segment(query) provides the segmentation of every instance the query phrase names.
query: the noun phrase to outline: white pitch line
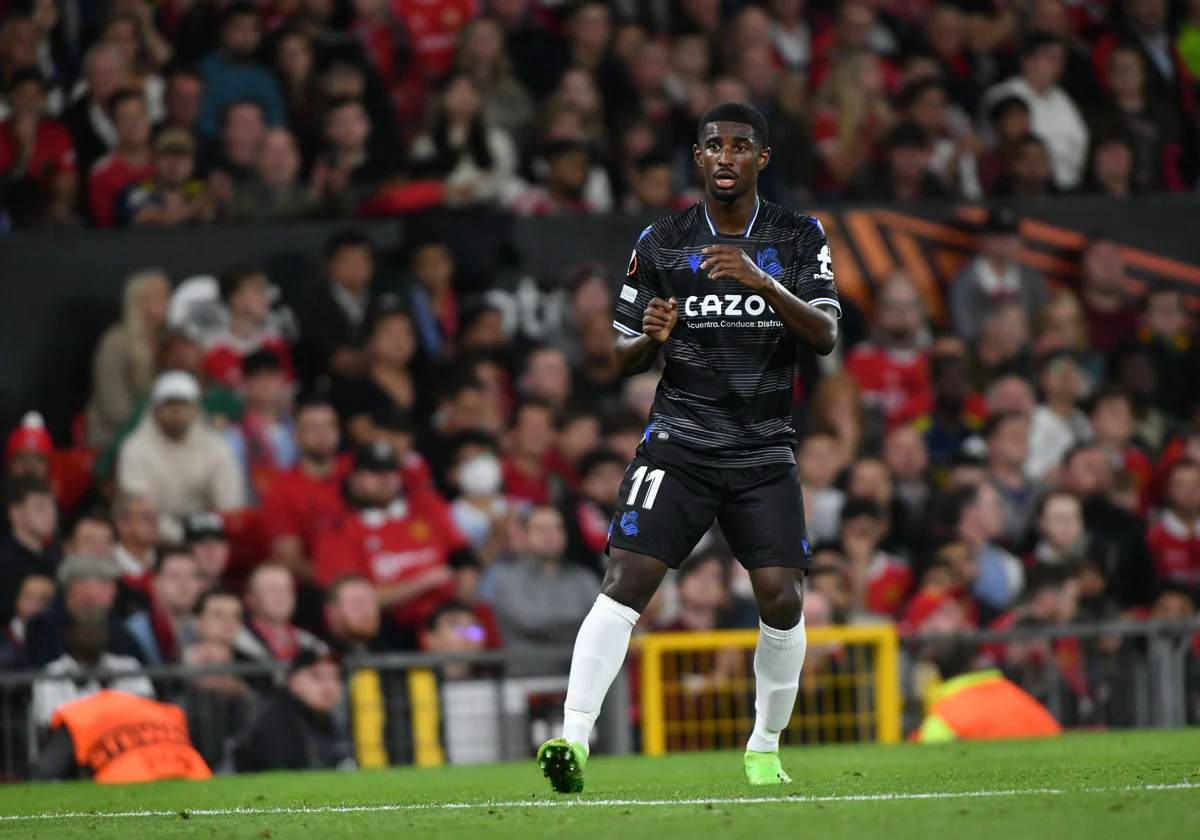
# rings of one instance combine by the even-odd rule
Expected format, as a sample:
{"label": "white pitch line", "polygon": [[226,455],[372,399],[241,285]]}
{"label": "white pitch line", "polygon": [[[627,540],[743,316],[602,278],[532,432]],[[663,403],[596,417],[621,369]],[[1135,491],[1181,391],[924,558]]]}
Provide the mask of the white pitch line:
{"label": "white pitch line", "polygon": [[1200,784],[1180,783],[1171,784],[1088,788],[1073,790],[1046,788],[979,791],[810,796],[706,798],[671,800],[606,799],[594,800],[561,798],[543,800],[452,803],[274,807],[240,807],[215,809],[145,810],[117,812],[70,812],[17,815],[0,815],[0,821],[19,821],[88,818],[130,818],[196,816],[323,814],[482,809],[505,809],[563,807],[655,807],[709,805],[734,805],[792,803],[880,802],[1033,796],[1059,796],[1074,793],[1094,794],[1163,791],[1200,790]]}

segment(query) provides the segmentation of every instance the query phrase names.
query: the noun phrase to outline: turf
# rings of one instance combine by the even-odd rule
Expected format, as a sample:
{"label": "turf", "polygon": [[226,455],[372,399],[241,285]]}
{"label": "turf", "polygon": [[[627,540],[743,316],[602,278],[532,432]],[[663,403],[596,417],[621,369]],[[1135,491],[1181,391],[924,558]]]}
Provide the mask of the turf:
{"label": "turf", "polygon": [[[1200,827],[1200,729],[1068,736],[1054,741],[962,744],[937,747],[823,747],[785,751],[784,766],[796,781],[787,788],[751,788],[742,781],[740,753],[697,753],[657,758],[596,758],[589,762],[585,795],[553,795],[532,760],[519,765],[229,777],[201,783],[173,782],[112,788],[82,783],[12,786],[0,788],[0,837],[49,838],[355,838],[588,838],[817,838],[826,839],[961,837],[970,840],[1086,839],[1169,840],[1196,837]],[[84,815],[11,820],[14,816],[72,813]],[[795,801],[746,801],[787,795],[808,798]],[[158,815],[99,816],[139,811],[162,812]]]}

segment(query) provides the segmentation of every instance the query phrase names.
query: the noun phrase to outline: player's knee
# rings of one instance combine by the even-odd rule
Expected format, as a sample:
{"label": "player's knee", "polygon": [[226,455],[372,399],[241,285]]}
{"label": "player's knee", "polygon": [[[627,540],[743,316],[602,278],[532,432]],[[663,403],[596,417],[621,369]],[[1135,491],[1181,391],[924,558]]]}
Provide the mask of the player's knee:
{"label": "player's knee", "polygon": [[789,630],[799,623],[802,611],[802,597],[799,587],[790,582],[773,588],[759,598],[759,613],[761,621],[770,627],[782,630]]}
{"label": "player's knee", "polygon": [[666,564],[654,559],[623,550],[614,548],[611,553],[610,561],[602,586],[602,593],[613,600],[639,613],[643,613],[661,583],[666,571]]}

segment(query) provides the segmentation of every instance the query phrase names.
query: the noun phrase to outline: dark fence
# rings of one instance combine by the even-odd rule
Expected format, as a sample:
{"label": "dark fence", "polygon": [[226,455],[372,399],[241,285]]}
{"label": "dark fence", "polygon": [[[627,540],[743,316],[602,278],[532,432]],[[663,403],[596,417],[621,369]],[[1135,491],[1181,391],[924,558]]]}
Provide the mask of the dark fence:
{"label": "dark fence", "polygon": [[[560,732],[571,648],[501,651],[463,655],[390,654],[348,659],[343,663],[344,697],[333,716],[335,734],[347,755],[364,767],[482,763],[532,758],[538,745]],[[216,773],[237,772],[235,753],[250,727],[265,713],[285,682],[284,668],[254,663],[199,667],[161,666],[134,672],[100,672],[54,677],[41,672],[0,673],[0,780],[17,781],[30,778],[56,704],[102,686],[176,703],[185,711],[194,745]],[[622,678],[616,684],[596,728],[594,750],[621,754],[631,750],[628,682]]]}
{"label": "dark fence", "polygon": [[[130,272],[150,266],[162,266],[175,281],[216,272],[235,260],[263,263],[289,302],[299,300],[319,281],[322,242],[343,225],[299,222],[295,224],[157,231],[86,231],[68,237],[26,232],[0,239],[0,297],[4,302],[0,341],[0,430],[6,429],[20,412],[35,408],[46,414],[55,437],[63,441],[90,388],[90,357],[101,331],[118,317],[122,286]],[[456,281],[464,295],[491,293],[523,331],[533,333],[550,328],[548,300],[569,268],[585,260],[600,259],[616,279],[622,276],[638,233],[653,218],[628,216],[516,219],[494,213],[429,213],[403,221],[375,221],[358,224],[380,248],[379,287],[396,289],[403,285],[403,246],[416,230],[441,232],[450,241],[459,264]],[[1200,290],[1200,245],[1193,232],[1200,228],[1200,199],[1164,196],[1120,202],[1092,199],[1063,199],[1025,204],[1026,261],[1053,278],[1071,282],[1082,234],[1102,230],[1125,245],[1134,287],[1143,282],[1168,282]],[[974,241],[963,229],[973,211],[945,204],[915,205],[898,210],[850,206],[817,210],[829,233],[842,296],[867,305],[872,284],[897,267],[910,271],[930,295],[971,255]]]}
{"label": "dark fence", "polygon": [[931,661],[950,644],[969,648],[975,663],[996,668],[1042,702],[1065,728],[1134,728],[1200,725],[1200,619],[1183,622],[1123,622],[1088,625],[1028,626],[1000,632],[984,631],[947,636],[912,636],[903,638],[902,693],[905,699],[905,732],[920,725]]}
{"label": "dark fence", "polygon": [[[569,647],[462,655],[392,654],[350,659],[344,663],[345,697],[333,717],[346,752],[360,766],[467,764],[531,758],[539,744],[560,732],[570,652]],[[926,670],[933,652],[947,645],[968,646],[974,660],[993,665],[1038,698],[1068,729],[1200,726],[1200,620],[1181,623],[1122,623],[1019,628],[1009,631],[903,638],[900,677],[905,733],[919,726],[928,686]],[[158,667],[137,671],[52,677],[40,672],[0,673],[0,780],[28,780],[62,686],[96,683],[177,703],[186,712],[193,742],[216,773],[236,773],[235,749],[285,681],[282,668],[251,664],[202,667]],[[793,743],[872,740],[869,719],[861,733],[854,729],[863,713],[851,700],[856,690],[870,690],[857,676],[879,670],[869,662],[841,671],[828,669],[828,651],[810,650]],[[626,671],[616,678],[598,722],[593,750],[621,755],[635,749],[635,713],[649,701],[634,702]],[[671,749],[740,745],[744,739],[737,703],[711,703],[700,711],[710,732],[696,743],[666,744]],[[718,674],[717,659],[694,657],[686,661],[694,678]],[[820,720],[847,720],[846,734],[824,737]],[[732,674],[752,705],[750,663],[741,663],[746,672]],[[816,703],[822,691],[846,694],[851,706]],[[683,685],[685,674],[659,675],[659,686]],[[705,703],[706,692],[699,692],[694,702]]]}

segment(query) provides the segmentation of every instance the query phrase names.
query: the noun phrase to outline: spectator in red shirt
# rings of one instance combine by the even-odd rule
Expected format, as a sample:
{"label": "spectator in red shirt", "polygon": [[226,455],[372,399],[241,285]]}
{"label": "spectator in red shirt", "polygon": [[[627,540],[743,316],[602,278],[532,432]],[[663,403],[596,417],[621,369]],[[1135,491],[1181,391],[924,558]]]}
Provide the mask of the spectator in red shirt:
{"label": "spectator in red shirt", "polygon": [[512,415],[507,440],[507,452],[503,462],[504,488],[509,497],[534,504],[544,505],[550,503],[549,473],[547,469],[547,459],[554,441],[554,420],[553,411],[545,402],[529,401],[518,406]]}
{"label": "spectator in red shirt", "polygon": [[567,558],[602,576],[605,566],[609,531],[616,508],[619,489],[627,463],[618,455],[608,448],[597,448],[586,454],[579,465],[580,491],[568,499],[561,509],[566,523],[568,538]]}
{"label": "spectator in red shirt", "polygon": [[1106,455],[1111,472],[1128,471],[1135,477],[1140,500],[1140,510],[1145,513],[1153,487],[1154,469],[1149,457],[1132,443],[1134,428],[1134,418],[1131,400],[1125,392],[1114,387],[1101,390],[1094,399],[1090,417],[1095,443]]}
{"label": "spectator in red shirt", "polygon": [[1148,547],[1154,562],[1157,582],[1190,586],[1200,586],[1200,465],[1190,460],[1180,460],[1172,467],[1167,480],[1165,507],[1157,522],[1150,526],[1147,536]]}
{"label": "spectator in red shirt", "polygon": [[345,474],[336,458],[340,442],[338,417],[331,404],[322,398],[311,398],[300,402],[295,413],[295,436],[300,460],[294,468],[279,475],[263,497],[262,512],[263,522],[271,543],[272,561],[289,569],[302,587],[314,581],[314,552],[320,535],[335,524],[344,507],[341,490]]}
{"label": "spectator in red shirt", "polygon": [[150,141],[151,126],[144,97],[139,91],[122,90],[112,96],[107,103],[107,109],[116,131],[117,141],[113,152],[97,161],[89,171],[88,180],[89,211],[93,222],[97,227],[112,227],[116,216],[118,198],[125,189],[140,182],[153,179],[154,172]]}
{"label": "spectator in red shirt", "polygon": [[398,20],[403,21],[411,47],[414,65],[426,79],[435,80],[444,76],[452,68],[459,32],[468,22],[480,14],[480,7],[477,0],[392,0],[393,13]]}
{"label": "spectator in red shirt", "polygon": [[1118,348],[1135,340],[1139,321],[1139,311],[1131,299],[1127,286],[1126,267],[1118,246],[1113,240],[1102,236],[1090,238],[1082,250],[1080,259],[1081,301],[1087,322],[1091,347],[1107,356]]}
{"label": "spectator in red shirt", "polygon": [[269,349],[260,349],[246,356],[242,365],[244,404],[241,418],[221,431],[233,451],[244,477],[247,498],[254,508],[276,478],[295,463],[297,456],[294,434],[294,425],[290,410],[291,395],[283,366],[276,354]]}
{"label": "spectator in red shirt", "polygon": [[904,561],[881,550],[880,546],[888,528],[884,511],[873,499],[862,497],[850,497],[842,507],[840,531],[842,549],[848,559],[856,604],[871,614],[892,619],[898,618],[912,590],[914,582],[911,570]]}
{"label": "spectator in red shirt", "polygon": [[46,83],[36,68],[30,66],[15,73],[8,92],[10,116],[0,124],[0,175],[5,181],[5,205],[16,228],[29,228],[46,226],[65,227],[72,224],[77,191],[75,150],[70,133],[62,124],[46,117],[47,91]]}
{"label": "spectator in red shirt", "polygon": [[871,341],[858,344],[847,354],[843,369],[857,381],[867,404],[880,408],[889,427],[910,421],[925,410],[932,398],[928,353],[924,346],[928,333],[926,307],[917,289],[906,273],[898,272],[890,277],[876,293],[876,328]]}
{"label": "spectator in red shirt", "polygon": [[242,386],[242,366],[246,357],[259,350],[265,349],[274,353],[284,367],[287,381],[294,379],[290,349],[282,337],[268,325],[268,316],[271,310],[270,283],[268,276],[260,267],[248,265],[234,265],[224,270],[218,278],[220,294],[228,315],[226,328],[208,339],[204,364],[204,373],[209,380],[233,388]]}
{"label": "spectator in red shirt", "polygon": [[255,569],[248,582],[245,595],[246,623],[239,632],[234,644],[235,653],[239,658],[266,663],[291,662],[304,651],[323,653],[328,647],[313,635],[295,625],[292,621],[296,606],[296,593],[295,582],[290,572],[282,566],[266,563]]}
{"label": "spectator in red shirt", "polygon": [[449,507],[432,489],[403,489],[397,454],[387,443],[379,442],[356,451],[354,466],[344,488],[349,506],[337,524],[320,538],[315,553],[316,580],[325,587],[343,575],[358,573],[374,583],[381,605],[399,627],[418,630],[437,607],[457,594],[460,581],[474,581],[477,559],[453,523]]}
{"label": "spectator in red shirt", "polygon": [[556,426],[556,440],[554,448],[548,457],[548,468],[568,491],[574,492],[579,489],[580,478],[577,470],[583,459],[601,443],[601,419],[596,413],[580,407],[570,407],[558,414]]}
{"label": "spectator in red shirt", "polygon": [[[817,186],[819,195],[838,196],[849,186],[866,175],[872,162],[877,159],[877,146],[892,128],[896,118],[886,98],[884,76],[880,60],[875,54],[864,50],[854,50],[839,55],[817,93],[813,129],[814,140],[821,165]],[[862,7],[851,3],[846,9]]]}

